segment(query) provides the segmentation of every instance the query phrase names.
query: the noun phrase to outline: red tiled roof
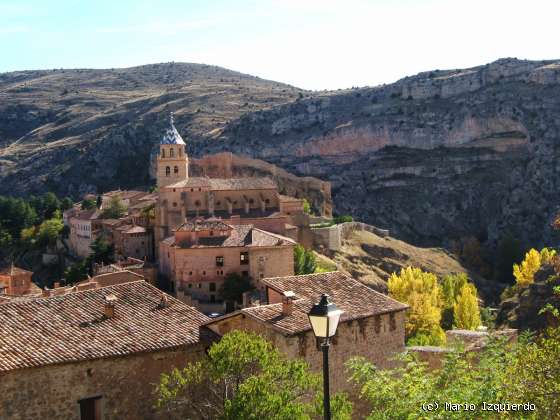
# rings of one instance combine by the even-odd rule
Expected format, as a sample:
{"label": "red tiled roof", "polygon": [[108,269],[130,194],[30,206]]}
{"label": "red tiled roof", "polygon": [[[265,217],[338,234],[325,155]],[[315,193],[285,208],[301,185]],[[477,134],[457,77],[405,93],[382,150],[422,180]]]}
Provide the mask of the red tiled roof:
{"label": "red tiled roof", "polygon": [[208,188],[215,191],[244,190],[276,189],[277,187],[274,181],[269,178],[215,178],[195,177],[191,177],[186,180],[181,181],[167,186],[166,188]]}
{"label": "red tiled roof", "polygon": [[209,230],[230,230],[234,228],[220,220],[207,219],[203,220],[196,220],[188,221],[179,226],[176,230],[179,231],[187,231],[191,232]]}
{"label": "red tiled roof", "polygon": [[343,313],[341,317],[341,323],[380,314],[405,310],[408,306],[376,291],[364,285],[358,281],[340,272],[331,272],[306,275],[270,278],[262,280],[265,285],[281,293],[292,290],[296,296],[292,313],[286,316],[282,314],[282,303],[272,304],[246,308],[241,310],[242,313],[287,335],[301,333],[311,329],[307,316],[311,306],[319,301],[321,294],[326,293]]}
{"label": "red tiled roof", "polygon": [[290,245],[295,245],[295,241],[289,238],[253,227],[253,225],[233,225],[229,236],[217,236],[198,238],[198,243],[184,242],[177,244],[174,237],[167,238],[163,242],[168,245],[177,245],[181,248],[194,248],[217,247],[264,247]]}
{"label": "red tiled roof", "polygon": [[[201,340],[199,326],[210,319],[195,309],[168,295],[168,307],[158,308],[163,293],[143,280],[140,281],[23,302],[10,302],[0,305],[0,372],[23,368],[117,356],[194,344]],[[105,296],[114,294],[118,299],[115,305],[115,317],[107,319],[103,315]]]}

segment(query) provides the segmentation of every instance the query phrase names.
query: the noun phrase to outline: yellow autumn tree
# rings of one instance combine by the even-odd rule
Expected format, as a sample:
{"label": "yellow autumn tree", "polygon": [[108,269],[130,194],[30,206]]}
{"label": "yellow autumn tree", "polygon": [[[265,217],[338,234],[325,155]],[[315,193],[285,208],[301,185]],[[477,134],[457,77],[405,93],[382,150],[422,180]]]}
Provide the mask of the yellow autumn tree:
{"label": "yellow autumn tree", "polygon": [[453,309],[454,317],[454,327],[461,329],[474,330],[481,325],[480,310],[477,297],[477,292],[475,286],[469,283],[465,283],[461,288]]}
{"label": "yellow autumn tree", "polygon": [[410,344],[439,345],[445,343],[445,335],[440,325],[443,302],[440,286],[438,284],[437,277],[431,273],[425,272],[418,268],[407,267],[402,269],[399,274],[393,273],[389,279],[388,284],[389,292],[390,296],[397,300],[405,303],[410,306],[407,316],[407,321],[405,326],[406,334]]}
{"label": "yellow autumn tree", "polygon": [[523,261],[519,264],[513,264],[513,273],[518,286],[525,287],[534,282],[534,275],[540,268],[542,264],[550,263],[556,254],[556,251],[548,248],[543,248],[540,252],[535,249],[531,249],[527,252]]}

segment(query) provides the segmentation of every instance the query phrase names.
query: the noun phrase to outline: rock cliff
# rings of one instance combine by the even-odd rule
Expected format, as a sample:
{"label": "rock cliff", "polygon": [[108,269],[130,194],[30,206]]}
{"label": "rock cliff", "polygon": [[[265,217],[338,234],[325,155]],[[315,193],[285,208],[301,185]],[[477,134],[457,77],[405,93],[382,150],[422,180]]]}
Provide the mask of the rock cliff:
{"label": "rock cliff", "polygon": [[492,246],[508,231],[530,245],[550,244],[558,239],[550,229],[550,222],[560,203],[560,62],[503,59],[487,65],[464,70],[433,71],[406,78],[390,85],[335,92],[320,93],[263,111],[246,114],[226,125],[219,136],[220,141],[205,141],[197,145],[197,150],[211,151],[228,150],[266,160],[297,174],[314,176],[331,181],[335,212],[349,213],[369,223],[390,229],[397,237],[422,245],[446,245],[449,240],[471,235]]}
{"label": "rock cliff", "polygon": [[[189,64],[165,64],[113,70],[62,70],[0,74],[0,193],[24,194],[50,189],[64,194],[150,184],[149,162],[170,110],[175,112],[178,128],[189,143],[189,154],[199,156],[227,151],[244,158],[261,159],[297,175],[315,177],[332,183],[334,212],[349,213],[366,222],[389,229],[395,236],[420,245],[446,245],[449,240],[472,235],[492,247],[507,230],[530,246],[552,245],[560,239],[549,228],[551,218],[560,205],[560,61],[529,61],[505,59],[471,69],[437,70],[405,78],[389,85],[330,92],[311,92],[214,67]],[[238,173],[248,173],[255,170],[247,168]]]}

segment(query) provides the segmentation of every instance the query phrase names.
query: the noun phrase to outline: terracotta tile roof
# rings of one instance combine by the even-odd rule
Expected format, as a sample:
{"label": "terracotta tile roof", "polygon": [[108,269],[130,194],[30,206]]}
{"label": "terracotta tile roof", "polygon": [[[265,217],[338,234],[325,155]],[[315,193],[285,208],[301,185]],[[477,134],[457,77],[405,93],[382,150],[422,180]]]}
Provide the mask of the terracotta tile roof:
{"label": "terracotta tile roof", "polygon": [[265,247],[291,245],[295,245],[295,241],[289,238],[262,230],[249,225],[233,225],[229,236],[216,236],[199,238],[197,243],[188,242],[182,242],[177,244],[174,237],[167,238],[163,242],[168,245],[177,245],[181,248],[194,248],[217,247]]}
{"label": "terracotta tile roof", "polygon": [[[0,305],[0,372],[23,368],[117,356],[194,344],[201,340],[199,326],[210,319],[195,309],[169,296],[167,308],[158,308],[163,293],[143,280],[113,286],[24,302],[10,302]],[[115,305],[115,318],[103,318],[105,296],[114,294],[118,299]]]}
{"label": "terracotta tile roof", "polygon": [[24,269],[16,266],[14,265],[9,265],[1,268],[0,269],[0,275],[7,275],[7,276],[23,274],[33,274],[33,272]]}
{"label": "terracotta tile roof", "polygon": [[216,191],[229,191],[270,189],[276,189],[277,187],[274,181],[269,178],[217,178],[195,177],[190,177],[189,179],[177,182],[166,187],[167,188],[207,188]]}
{"label": "terracotta tile roof", "polygon": [[220,220],[212,219],[204,219],[202,220],[196,220],[188,221],[179,226],[176,230],[179,231],[186,231],[190,232],[210,230],[231,230],[234,228]]}
{"label": "terracotta tile roof", "polygon": [[311,329],[307,316],[312,305],[318,302],[322,293],[327,293],[338,308],[344,311],[341,318],[341,323],[380,314],[405,310],[408,306],[376,291],[364,285],[358,281],[340,272],[270,278],[262,280],[264,284],[281,293],[287,291],[294,291],[297,300],[293,301],[293,309],[292,314],[286,316],[282,314],[282,303],[265,305],[242,309],[241,313],[267,325],[287,335],[296,334],[307,331]]}
{"label": "terracotta tile roof", "polygon": [[284,195],[279,195],[278,197],[280,201],[285,202],[299,202],[304,200],[302,199],[293,197]]}

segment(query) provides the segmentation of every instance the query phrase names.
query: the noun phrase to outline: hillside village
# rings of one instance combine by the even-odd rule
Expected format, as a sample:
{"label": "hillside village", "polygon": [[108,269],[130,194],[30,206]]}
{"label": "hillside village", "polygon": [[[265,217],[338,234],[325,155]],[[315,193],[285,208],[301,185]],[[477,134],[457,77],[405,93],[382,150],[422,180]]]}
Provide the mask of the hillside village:
{"label": "hillside village", "polygon": [[[92,262],[87,278],[73,282],[62,279],[40,289],[32,280],[33,273],[11,264],[0,275],[0,328],[3,338],[0,356],[0,406],[9,418],[71,418],[80,412],[81,418],[97,418],[102,411],[107,418],[158,418],[164,414],[154,405],[154,387],[161,375],[203,358],[206,351],[223,336],[235,331],[247,331],[266,337],[286,358],[303,358],[313,371],[321,371],[321,356],[306,313],[326,293],[343,312],[337,334],[332,343],[331,366],[335,373],[331,379],[332,392],[346,391],[354,405],[354,414],[365,413],[357,387],[344,372],[347,361],[360,356],[384,370],[398,367],[395,357],[406,349],[433,369],[440,370],[449,348],[411,343],[405,347],[409,329],[406,315],[410,306],[375,290],[333,266],[302,274],[296,272],[298,247],[319,250],[325,253],[339,251],[351,231],[387,236],[388,231],[347,219],[335,221],[329,215],[311,215],[305,198],[282,195],[271,178],[220,178],[190,175],[186,144],[177,130],[171,114],[167,130],[161,136],[157,158],[157,187],[150,191],[122,190],[87,196],[63,212],[62,219],[69,233],[63,244],[75,260],[85,260],[101,242],[111,250],[110,262]],[[475,331],[448,329],[444,343],[462,343],[468,351],[480,352],[492,334],[482,327]],[[517,330],[505,329],[498,334],[515,343]],[[64,384],[65,392],[43,393],[41,389],[58,389]],[[25,395],[35,395],[31,401]]]}

